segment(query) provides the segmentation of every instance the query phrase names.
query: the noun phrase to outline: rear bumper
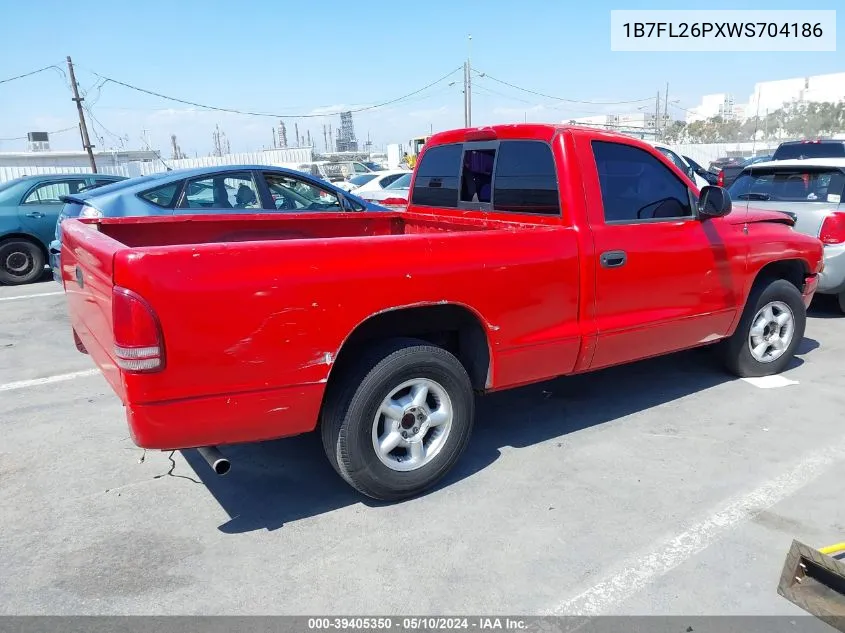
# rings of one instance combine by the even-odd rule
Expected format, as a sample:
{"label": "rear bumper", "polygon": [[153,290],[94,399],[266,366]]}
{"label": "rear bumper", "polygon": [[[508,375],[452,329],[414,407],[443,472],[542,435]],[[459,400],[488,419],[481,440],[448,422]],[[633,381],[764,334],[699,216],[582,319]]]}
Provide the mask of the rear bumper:
{"label": "rear bumper", "polygon": [[319,383],[264,391],[195,398],[155,404],[131,404],[126,407],[130,434],[136,445],[143,448],[168,450],[261,441],[298,435],[315,429],[326,383]]}
{"label": "rear bumper", "polygon": [[818,291],[821,294],[837,294],[845,292],[845,244],[838,244],[824,246],[824,270],[820,273]]}
{"label": "rear bumper", "polygon": [[819,275],[808,275],[805,279],[802,291],[802,296],[805,307],[809,308],[819,283]]}
{"label": "rear bumper", "polygon": [[58,283],[62,284],[60,265],[60,251],[61,245],[58,240],[54,240],[49,247],[49,263],[54,281]]}

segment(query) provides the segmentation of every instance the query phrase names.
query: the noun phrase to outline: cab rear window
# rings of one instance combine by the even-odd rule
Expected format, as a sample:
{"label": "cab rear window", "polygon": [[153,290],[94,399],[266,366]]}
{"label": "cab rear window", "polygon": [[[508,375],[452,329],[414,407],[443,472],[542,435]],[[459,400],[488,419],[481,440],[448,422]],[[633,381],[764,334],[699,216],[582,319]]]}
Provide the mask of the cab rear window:
{"label": "cab rear window", "polygon": [[550,146],[542,141],[506,140],[508,141],[441,145],[431,147],[424,152],[417,170],[412,197],[412,205],[446,208],[462,208],[504,212],[560,215],[559,193],[554,159]]}

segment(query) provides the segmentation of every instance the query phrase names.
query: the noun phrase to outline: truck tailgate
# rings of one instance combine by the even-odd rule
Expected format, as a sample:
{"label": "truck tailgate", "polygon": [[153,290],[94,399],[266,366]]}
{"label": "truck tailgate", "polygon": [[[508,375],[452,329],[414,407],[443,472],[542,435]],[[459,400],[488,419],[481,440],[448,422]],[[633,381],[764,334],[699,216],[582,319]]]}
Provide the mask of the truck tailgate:
{"label": "truck tailgate", "polygon": [[112,305],[113,271],[114,254],[125,246],[98,231],[96,225],[83,223],[76,220],[66,220],[62,225],[61,279],[65,290],[71,324],[75,333],[120,398],[125,401],[125,391],[120,370],[115,363],[114,352]]}

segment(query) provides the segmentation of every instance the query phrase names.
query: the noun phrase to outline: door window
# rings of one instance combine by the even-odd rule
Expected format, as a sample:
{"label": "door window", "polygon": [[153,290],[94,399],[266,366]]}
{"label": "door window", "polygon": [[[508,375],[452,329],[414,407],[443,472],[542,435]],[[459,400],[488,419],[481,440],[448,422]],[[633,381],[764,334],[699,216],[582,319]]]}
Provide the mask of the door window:
{"label": "door window", "polygon": [[592,145],[599,177],[605,221],[609,223],[628,223],[641,221],[666,220],[694,217],[689,191],[686,186],[675,174],[648,151],[626,144],[593,140]]}
{"label": "door window", "polygon": [[185,195],[182,204],[182,208],[244,209],[260,209],[261,205],[258,191],[252,176],[249,172],[221,174],[188,182]]}
{"label": "door window", "polygon": [[315,211],[338,211],[342,210],[340,199],[336,193],[310,183],[304,180],[283,174],[265,173],[264,177],[276,210],[284,211],[298,211],[302,212]]}
{"label": "door window", "polygon": [[60,199],[61,196],[77,194],[86,181],[79,179],[73,179],[64,181],[52,181],[40,184],[27,195],[22,204],[52,204],[59,205],[64,204]]}

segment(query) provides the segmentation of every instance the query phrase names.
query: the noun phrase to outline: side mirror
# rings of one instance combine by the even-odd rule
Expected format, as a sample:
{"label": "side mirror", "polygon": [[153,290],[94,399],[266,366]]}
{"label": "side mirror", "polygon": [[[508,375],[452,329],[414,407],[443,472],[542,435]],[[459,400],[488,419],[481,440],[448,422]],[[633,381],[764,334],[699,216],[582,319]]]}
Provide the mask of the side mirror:
{"label": "side mirror", "polygon": [[697,208],[699,217],[703,219],[721,217],[728,215],[732,209],[732,203],[729,193],[722,187],[708,185],[701,189],[699,196]]}

